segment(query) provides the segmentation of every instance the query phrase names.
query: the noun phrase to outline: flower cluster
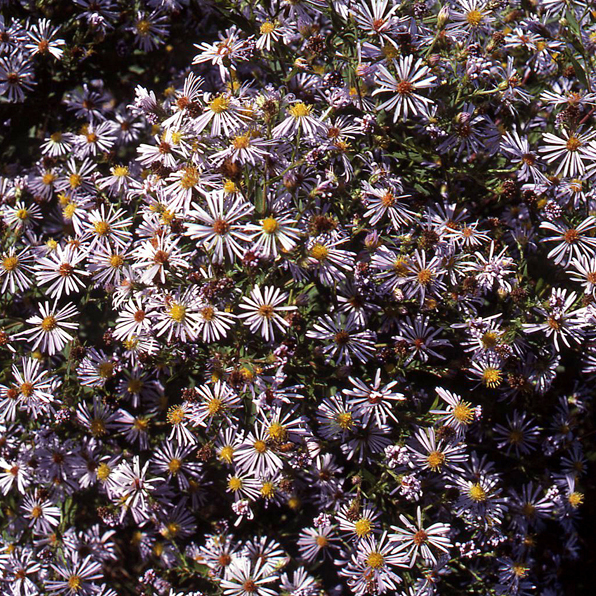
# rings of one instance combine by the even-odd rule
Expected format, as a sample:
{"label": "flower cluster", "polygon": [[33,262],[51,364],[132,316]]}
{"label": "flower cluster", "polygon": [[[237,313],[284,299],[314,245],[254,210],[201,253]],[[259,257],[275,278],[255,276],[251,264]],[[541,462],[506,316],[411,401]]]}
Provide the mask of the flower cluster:
{"label": "flower cluster", "polygon": [[591,390],[596,362],[596,15],[589,2],[574,0],[464,0],[399,2],[395,0],[147,1],[128,6],[111,0],[74,0],[74,23],[8,16],[0,20],[0,91],[10,103],[35,101],[35,61],[60,73],[82,20],[101,41],[125,32],[141,61],[168,41],[171,53],[187,53],[186,41],[168,33],[191,13],[205,16],[213,36],[194,27],[188,63],[148,74],[139,65],[137,85],[120,87],[93,72],[60,88],[56,111],[29,131],[28,143],[8,151],[0,182],[0,489],[0,588],[4,594],[258,596],[491,594],[495,595],[558,594],[565,591],[565,569],[581,556],[581,511],[588,485],[588,460],[594,455]]}

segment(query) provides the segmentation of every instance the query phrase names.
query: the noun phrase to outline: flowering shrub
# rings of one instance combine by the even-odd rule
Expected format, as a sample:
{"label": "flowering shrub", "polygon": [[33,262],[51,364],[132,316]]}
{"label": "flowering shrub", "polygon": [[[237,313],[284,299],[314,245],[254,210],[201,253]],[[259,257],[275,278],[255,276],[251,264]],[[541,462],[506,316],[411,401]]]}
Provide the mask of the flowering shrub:
{"label": "flowering shrub", "polygon": [[3,594],[295,596],[389,594],[429,596],[435,594],[556,595],[567,589],[565,568],[582,555],[580,523],[590,457],[594,457],[591,387],[596,371],[596,91],[596,12],[590,2],[575,0],[415,0],[242,0],[52,1],[0,0],[1,151],[0,226],[0,397],[1,589]]}

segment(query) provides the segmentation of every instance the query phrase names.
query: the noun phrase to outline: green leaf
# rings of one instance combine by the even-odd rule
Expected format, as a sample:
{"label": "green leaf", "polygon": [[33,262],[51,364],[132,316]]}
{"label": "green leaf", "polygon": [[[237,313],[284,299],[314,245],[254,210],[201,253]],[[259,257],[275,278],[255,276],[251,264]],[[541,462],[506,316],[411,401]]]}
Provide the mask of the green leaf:
{"label": "green leaf", "polygon": [[574,56],[570,57],[576,76],[587,89],[589,87],[587,78],[586,73],[584,69]]}

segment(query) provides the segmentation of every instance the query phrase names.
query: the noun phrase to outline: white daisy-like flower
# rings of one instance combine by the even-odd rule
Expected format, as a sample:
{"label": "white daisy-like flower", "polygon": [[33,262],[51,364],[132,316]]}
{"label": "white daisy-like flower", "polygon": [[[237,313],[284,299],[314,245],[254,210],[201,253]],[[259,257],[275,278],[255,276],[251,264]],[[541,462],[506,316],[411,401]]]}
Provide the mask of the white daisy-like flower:
{"label": "white daisy-like flower", "polygon": [[447,536],[451,529],[449,525],[439,522],[431,525],[425,528],[422,523],[422,514],[420,506],[417,507],[416,521],[415,525],[403,515],[399,516],[402,526],[392,526],[392,530],[396,533],[390,535],[390,540],[398,544],[403,550],[407,550],[406,556],[409,561],[409,566],[413,567],[419,554],[426,564],[437,564],[436,550],[440,553],[448,553],[451,546],[451,542]]}
{"label": "white daisy-like flower", "polygon": [[297,306],[281,305],[287,300],[288,294],[273,286],[266,286],[261,289],[259,286],[254,286],[249,297],[244,296],[239,307],[246,311],[238,316],[244,320],[245,325],[248,325],[253,333],[259,332],[266,342],[273,339],[275,328],[284,333],[289,324],[279,313],[290,312],[296,310]]}
{"label": "white daisy-like flower", "polygon": [[378,110],[394,111],[394,122],[400,118],[407,119],[410,114],[419,116],[428,114],[429,108],[434,102],[418,93],[419,90],[435,87],[436,76],[430,73],[430,68],[424,64],[420,58],[413,64],[414,55],[400,57],[398,61],[394,60],[392,64],[396,73],[395,77],[383,64],[379,65],[376,75],[376,80],[379,86],[372,94],[376,95],[382,93],[392,93],[392,97],[377,107]]}
{"label": "white daisy-like flower", "polygon": [[555,173],[558,176],[571,177],[578,176],[584,173],[587,165],[583,162],[592,162],[596,161],[596,145],[594,142],[596,135],[596,130],[583,133],[579,130],[574,132],[564,130],[561,137],[555,135],[550,133],[544,133],[543,140],[545,145],[539,148],[540,153],[544,154],[544,159],[550,164],[561,160]]}
{"label": "white daisy-like flower", "polygon": [[26,322],[34,327],[16,335],[25,337],[33,342],[32,350],[39,349],[51,356],[62,350],[67,343],[73,339],[73,335],[70,332],[78,327],[78,322],[68,321],[79,314],[76,308],[73,304],[68,304],[58,310],[55,303],[52,307],[49,302],[40,305],[40,314],[30,317]]}
{"label": "white daisy-like flower", "polygon": [[187,224],[187,234],[204,246],[205,250],[211,252],[213,261],[219,263],[223,262],[226,255],[233,261],[235,256],[242,258],[245,249],[241,242],[250,243],[251,236],[245,232],[246,226],[239,222],[254,211],[254,206],[246,201],[240,196],[233,198],[228,198],[223,191],[217,191],[207,196],[207,204],[206,209],[197,205],[195,209],[188,214],[192,221]]}

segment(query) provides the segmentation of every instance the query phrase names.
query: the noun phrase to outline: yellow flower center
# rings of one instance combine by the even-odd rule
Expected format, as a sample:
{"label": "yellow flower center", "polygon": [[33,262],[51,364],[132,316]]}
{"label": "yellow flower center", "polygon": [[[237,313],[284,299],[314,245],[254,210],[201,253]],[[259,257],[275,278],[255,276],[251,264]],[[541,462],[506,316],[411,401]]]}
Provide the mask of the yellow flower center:
{"label": "yellow flower center", "polygon": [[262,486],[260,490],[261,494],[266,498],[270,498],[274,495],[275,491],[275,487],[273,483],[271,482],[265,482]]}
{"label": "yellow flower center", "polygon": [[480,11],[476,10],[470,10],[466,15],[466,21],[471,27],[475,27],[479,26],[483,19],[483,15]]}
{"label": "yellow flower center", "polygon": [[128,167],[119,165],[112,168],[112,172],[113,176],[118,177],[124,177],[128,175],[129,171]]}
{"label": "yellow flower center", "polygon": [[250,143],[250,137],[248,133],[243,135],[237,136],[232,141],[233,148],[237,150],[241,149],[245,149],[249,147]]}
{"label": "yellow flower center", "polygon": [[267,446],[265,442],[261,440],[256,440],[253,445],[254,449],[259,453],[261,454],[265,452],[267,450]]}
{"label": "yellow flower center", "polygon": [[298,102],[289,108],[289,113],[296,119],[308,116],[311,112],[312,108],[311,106],[307,106],[304,102]]}
{"label": "yellow flower center", "polygon": [[196,186],[199,182],[200,178],[197,168],[193,166],[188,166],[185,170],[184,174],[180,180],[180,185],[183,189],[187,190],[192,188]]}
{"label": "yellow flower center", "polygon": [[170,423],[174,425],[178,425],[182,423],[185,417],[185,413],[184,409],[180,406],[174,406],[168,411],[167,418]]}
{"label": "yellow flower center", "polygon": [[354,529],[356,534],[361,537],[368,535],[372,530],[372,524],[370,520],[365,518],[362,518],[355,522]]}
{"label": "yellow flower center", "polygon": [[221,400],[217,398],[212,398],[207,405],[207,410],[210,415],[213,416],[222,410],[224,406],[222,400]]}
{"label": "yellow flower center", "polygon": [[178,323],[182,322],[186,316],[186,307],[180,304],[175,303],[170,307],[169,314],[171,318]]}
{"label": "yellow flower center", "polygon": [[261,26],[260,29],[260,33],[263,35],[267,35],[272,33],[275,29],[275,24],[269,21],[265,21]]}
{"label": "yellow flower center", "polygon": [[171,474],[175,476],[178,473],[182,466],[182,463],[180,459],[178,459],[174,458],[169,461],[168,465],[168,469]]}
{"label": "yellow flower center", "polygon": [[209,104],[209,109],[216,114],[223,113],[229,109],[229,99],[221,95],[212,100]]}
{"label": "yellow flower center", "polygon": [[574,508],[576,508],[580,506],[584,501],[584,496],[582,493],[575,491],[577,492],[573,492],[569,495],[568,500],[569,504]]}
{"label": "yellow flower center", "polygon": [[110,258],[109,262],[112,268],[120,268],[124,264],[124,260],[122,256],[118,254],[113,254]]}
{"label": "yellow flower center", "polygon": [[338,414],[336,418],[337,422],[342,429],[347,430],[353,427],[353,418],[351,412],[343,412]]}
{"label": "yellow flower center", "polygon": [[106,481],[109,476],[111,472],[111,470],[107,464],[103,463],[102,463],[98,466],[97,471],[97,476],[100,481]]}
{"label": "yellow flower center", "polygon": [[430,468],[434,471],[438,471],[445,461],[445,454],[441,452],[437,451],[431,451],[427,458],[427,462]]}
{"label": "yellow flower center", "polygon": [[145,20],[141,20],[136,23],[136,29],[138,34],[142,36],[146,36],[150,31],[151,27],[151,23],[149,21]]}
{"label": "yellow flower center", "polygon": [[105,236],[109,234],[111,230],[110,225],[105,221],[99,221],[94,224],[94,226],[95,232],[100,236]]}
{"label": "yellow flower center", "polygon": [[324,261],[328,257],[329,251],[327,247],[321,244],[315,244],[310,251],[310,256],[320,262]]}
{"label": "yellow flower center", "polygon": [[76,173],[72,173],[69,177],[69,183],[71,188],[74,189],[78,187],[82,184],[82,176]]}
{"label": "yellow flower center", "polygon": [[488,387],[493,388],[497,387],[501,382],[502,378],[502,374],[500,370],[496,368],[492,367],[488,367],[483,371],[482,376],[483,383]]}
{"label": "yellow flower center", "polygon": [[276,442],[284,441],[287,436],[287,431],[286,427],[276,421],[269,426],[268,431],[269,436]]}
{"label": "yellow flower center", "polygon": [[469,424],[473,419],[474,415],[471,407],[469,403],[461,401],[454,408],[452,413],[454,418],[463,424]]}
{"label": "yellow flower center", "polygon": [[54,330],[57,326],[57,322],[56,318],[52,315],[48,315],[50,316],[47,316],[42,320],[41,325],[42,330],[46,332],[50,332]]}
{"label": "yellow flower center", "polygon": [[78,592],[82,586],[82,581],[79,575],[71,575],[68,579],[67,583],[68,587],[71,591]]}
{"label": "yellow flower center", "polygon": [[2,265],[5,270],[9,272],[13,271],[17,268],[18,264],[18,258],[15,256],[10,256],[3,259]]}
{"label": "yellow flower center", "polygon": [[262,225],[263,231],[267,234],[273,234],[279,229],[279,225],[276,219],[272,217],[269,217],[263,220]]}
{"label": "yellow flower center", "polygon": [[229,464],[231,464],[233,460],[234,452],[234,448],[228,445],[229,446],[224,446],[221,450],[219,454],[220,459],[224,461]]}
{"label": "yellow flower center", "polygon": [[576,137],[572,135],[571,135],[567,141],[566,145],[567,151],[568,149],[571,153],[576,151],[582,146],[582,142]]}
{"label": "yellow flower center", "polygon": [[366,562],[368,566],[374,569],[377,569],[383,566],[385,561],[384,557],[381,553],[372,551],[367,557]]}
{"label": "yellow flower center", "polygon": [[482,502],[486,500],[487,496],[485,491],[479,483],[475,483],[470,487],[468,492],[471,499],[475,502]]}
{"label": "yellow flower center", "polygon": [[229,479],[228,484],[228,488],[233,491],[235,492],[241,489],[243,484],[241,479],[235,476],[234,476]]}
{"label": "yellow flower center", "polygon": [[20,388],[21,394],[26,398],[30,398],[34,391],[34,385],[31,383],[26,383],[28,382],[21,384]]}

